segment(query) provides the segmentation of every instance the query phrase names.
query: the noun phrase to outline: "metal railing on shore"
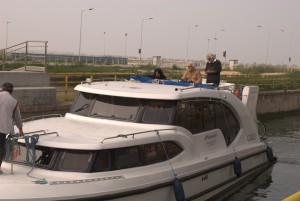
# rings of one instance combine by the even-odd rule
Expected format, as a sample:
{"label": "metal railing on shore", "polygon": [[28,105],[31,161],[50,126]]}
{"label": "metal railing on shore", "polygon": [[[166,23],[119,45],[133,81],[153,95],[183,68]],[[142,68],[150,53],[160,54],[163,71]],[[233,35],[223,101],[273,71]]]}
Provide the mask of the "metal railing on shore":
{"label": "metal railing on shore", "polygon": [[[0,51],[0,66],[2,66],[2,71],[6,71],[6,66],[8,63],[12,63],[18,61],[22,63],[23,63],[24,68],[25,72],[27,70],[28,62],[29,60],[33,60],[41,65],[45,69],[42,71],[47,71],[47,47],[48,41],[27,41],[6,48],[1,50]],[[37,54],[33,53],[36,51],[42,52],[44,53]]]}

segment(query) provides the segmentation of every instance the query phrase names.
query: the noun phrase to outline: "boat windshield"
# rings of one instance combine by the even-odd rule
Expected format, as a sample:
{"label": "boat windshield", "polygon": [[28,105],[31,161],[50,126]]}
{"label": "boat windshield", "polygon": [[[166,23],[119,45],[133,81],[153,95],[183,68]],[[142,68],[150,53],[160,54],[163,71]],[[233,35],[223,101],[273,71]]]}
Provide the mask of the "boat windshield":
{"label": "boat windshield", "polygon": [[95,94],[92,94],[81,92],[78,96],[72,107],[70,112],[78,115],[87,116],[95,118],[106,118],[126,121],[130,121],[146,123],[151,124],[171,124],[175,111],[177,101],[167,100],[159,100],[143,99],[124,97],[111,96]]}
{"label": "boat windshield", "polygon": [[98,95],[95,97],[95,101],[90,114],[94,117],[99,117],[112,118],[126,120],[130,120],[132,121],[136,119],[139,110],[142,103],[140,99],[129,98],[125,97],[118,97],[110,96]]}

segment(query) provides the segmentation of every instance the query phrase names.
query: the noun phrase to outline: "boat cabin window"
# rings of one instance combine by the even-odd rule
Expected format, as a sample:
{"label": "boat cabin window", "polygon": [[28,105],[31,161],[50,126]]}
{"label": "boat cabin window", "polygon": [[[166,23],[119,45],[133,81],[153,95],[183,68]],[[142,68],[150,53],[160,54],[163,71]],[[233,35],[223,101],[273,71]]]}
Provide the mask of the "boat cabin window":
{"label": "boat cabin window", "polygon": [[132,121],[136,119],[139,109],[142,104],[140,99],[129,98],[123,97],[117,97],[111,96],[97,95],[96,98],[95,102],[91,111],[91,116],[96,117],[112,118]]}
{"label": "boat cabin window", "polygon": [[[29,157],[29,161],[26,160],[27,154],[27,150],[24,144],[20,143],[21,154],[17,156],[14,160],[15,163],[24,164],[32,166],[32,162],[31,159],[35,161],[34,163],[36,167],[58,171],[75,172],[100,172],[117,170],[143,166],[162,162],[172,158],[180,154],[183,150],[176,142],[167,141],[165,142],[159,142],[129,147],[101,150],[71,150],[57,149],[39,146],[36,147],[35,151],[36,157]],[[5,161],[10,162],[9,158]],[[166,153],[164,150],[163,145],[165,147]],[[28,150],[33,154],[32,150]]]}
{"label": "boat cabin window", "polygon": [[116,120],[127,121],[131,121],[144,123],[151,124],[172,124],[175,108],[177,101],[167,100],[158,100],[144,99],[123,97],[111,96],[95,94],[92,94],[81,92],[78,96],[72,107],[70,112],[74,114],[96,118],[107,118]]}
{"label": "boat cabin window", "polygon": [[146,101],[144,112],[142,118],[142,123],[159,124],[167,124],[171,123],[174,109],[174,102],[172,101],[155,100],[151,100],[147,102]]}
{"label": "boat cabin window", "polygon": [[[159,143],[154,143],[136,146],[113,149],[107,150],[101,150],[97,157],[96,162],[93,170],[97,172],[102,171],[107,171],[123,169],[147,165],[161,162],[167,160],[166,154],[162,146],[162,143],[158,142]],[[168,158],[172,158],[176,156],[182,152],[182,148],[174,142],[166,141],[168,142],[164,142],[164,146],[168,155]]]}
{"label": "boat cabin window", "polygon": [[72,106],[70,112],[76,114],[80,115],[87,116],[91,105],[92,104],[92,100],[94,95],[93,94],[85,93],[81,92],[77,97]]}
{"label": "boat cabin window", "polygon": [[215,129],[220,129],[224,136],[227,145],[229,145],[234,139],[238,133],[240,129],[239,123],[234,113],[230,108],[230,107],[225,104],[221,101],[215,100],[197,99],[193,100],[185,100],[178,103],[174,124],[185,128],[189,130],[193,135],[198,133]]}
{"label": "boat cabin window", "polygon": [[63,152],[60,160],[61,160],[59,164],[59,170],[64,171],[80,172],[84,172],[87,171],[88,168],[92,158],[92,152],[88,151],[87,151],[68,150]]}

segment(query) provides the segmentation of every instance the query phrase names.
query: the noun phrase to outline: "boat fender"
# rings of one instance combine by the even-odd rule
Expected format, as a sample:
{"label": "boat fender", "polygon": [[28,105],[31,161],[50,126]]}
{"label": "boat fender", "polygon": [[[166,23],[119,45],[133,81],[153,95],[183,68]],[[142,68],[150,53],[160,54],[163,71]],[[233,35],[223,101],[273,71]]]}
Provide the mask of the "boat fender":
{"label": "boat fender", "polygon": [[268,146],[266,150],[266,154],[268,159],[270,162],[274,162],[274,157],[273,153],[272,148]]}
{"label": "boat fender", "polygon": [[176,200],[177,201],[184,201],[185,199],[185,195],[184,190],[182,184],[177,177],[176,179],[175,177],[173,184],[173,188]]}
{"label": "boat fender", "polygon": [[233,162],[234,172],[238,178],[239,177],[240,177],[242,173],[242,168],[240,160],[236,157],[235,158]]}

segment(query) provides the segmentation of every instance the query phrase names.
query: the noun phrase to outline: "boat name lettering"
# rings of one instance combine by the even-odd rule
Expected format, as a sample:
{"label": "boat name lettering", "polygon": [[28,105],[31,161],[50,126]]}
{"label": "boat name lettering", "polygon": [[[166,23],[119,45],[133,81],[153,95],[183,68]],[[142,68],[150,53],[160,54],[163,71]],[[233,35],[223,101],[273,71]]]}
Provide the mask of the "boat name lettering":
{"label": "boat name lettering", "polygon": [[98,178],[88,179],[76,180],[60,181],[55,181],[49,182],[50,185],[54,185],[67,184],[77,184],[86,183],[95,182],[111,180],[122,179],[126,177],[123,176],[114,176],[110,177],[106,177]]}
{"label": "boat name lettering", "polygon": [[208,134],[205,138],[205,140],[210,140],[208,139],[216,138],[217,134],[215,133],[213,134]]}
{"label": "boat name lettering", "polygon": [[217,135],[215,132],[214,134],[210,134],[206,135],[205,140],[207,145],[210,146],[214,145],[216,143],[216,139]]}

